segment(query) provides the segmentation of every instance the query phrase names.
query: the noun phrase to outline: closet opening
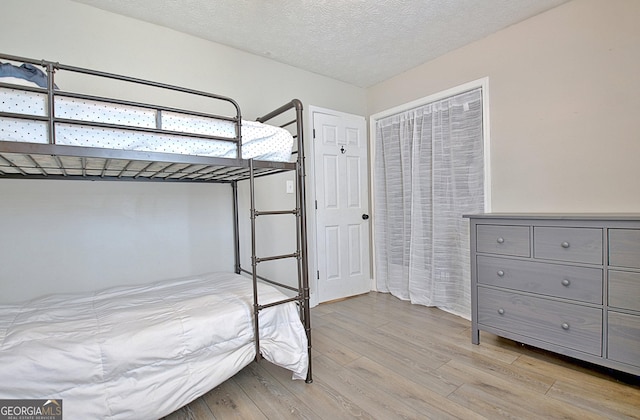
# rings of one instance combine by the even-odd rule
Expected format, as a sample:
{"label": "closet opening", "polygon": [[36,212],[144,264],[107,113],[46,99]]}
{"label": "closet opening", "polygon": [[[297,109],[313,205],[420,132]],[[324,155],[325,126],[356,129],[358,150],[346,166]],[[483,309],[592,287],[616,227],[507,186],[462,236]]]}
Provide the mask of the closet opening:
{"label": "closet opening", "polygon": [[487,212],[490,206],[488,99],[488,79],[484,78],[371,116],[372,152],[372,177],[374,275],[376,289],[413,303],[436,307],[470,320],[470,280],[469,225],[463,214]]}

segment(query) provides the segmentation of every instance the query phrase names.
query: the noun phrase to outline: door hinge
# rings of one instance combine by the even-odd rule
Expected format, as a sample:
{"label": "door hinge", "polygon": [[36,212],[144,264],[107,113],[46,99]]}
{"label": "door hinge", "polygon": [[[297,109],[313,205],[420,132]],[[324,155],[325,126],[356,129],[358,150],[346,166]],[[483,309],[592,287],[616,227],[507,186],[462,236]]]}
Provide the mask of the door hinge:
{"label": "door hinge", "polygon": [[318,203],[316,199],[315,201],[315,208],[317,211],[318,207]]}
{"label": "door hinge", "polygon": [[317,278],[319,281],[320,278],[319,269],[317,272]]}
{"label": "door hinge", "polygon": [[313,137],[315,140],[316,136],[316,132],[315,128],[311,131],[313,131]]}

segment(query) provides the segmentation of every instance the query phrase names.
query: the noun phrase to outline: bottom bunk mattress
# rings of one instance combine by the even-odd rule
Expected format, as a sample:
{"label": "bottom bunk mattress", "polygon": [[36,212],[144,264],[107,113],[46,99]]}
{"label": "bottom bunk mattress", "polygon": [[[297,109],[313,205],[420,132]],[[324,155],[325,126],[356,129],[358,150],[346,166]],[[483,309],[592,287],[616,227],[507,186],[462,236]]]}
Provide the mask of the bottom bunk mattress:
{"label": "bottom bunk mattress", "polygon": [[[0,306],[0,399],[62,399],[64,418],[154,419],[166,415],[207,392],[235,374],[255,358],[252,284],[250,279],[233,273],[212,273],[200,276],[137,286],[112,288],[88,294],[58,294],[35,299],[21,304]],[[293,379],[305,379],[308,365],[307,340],[296,303],[292,302],[263,309],[259,316],[261,352],[265,359],[293,371]],[[270,285],[258,284],[260,305],[283,299],[284,295]]]}

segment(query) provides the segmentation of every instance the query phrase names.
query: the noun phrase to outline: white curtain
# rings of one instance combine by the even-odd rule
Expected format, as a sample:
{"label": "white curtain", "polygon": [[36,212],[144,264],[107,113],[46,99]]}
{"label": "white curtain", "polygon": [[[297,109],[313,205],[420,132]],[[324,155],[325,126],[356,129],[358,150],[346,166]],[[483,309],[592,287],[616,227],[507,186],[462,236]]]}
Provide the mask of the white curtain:
{"label": "white curtain", "polygon": [[470,265],[468,220],[462,218],[462,214],[483,212],[484,206],[484,168],[481,88],[386,117],[376,121],[376,135],[374,171],[375,213],[374,223],[375,235],[376,278],[378,290],[418,304],[433,306],[470,319]]}

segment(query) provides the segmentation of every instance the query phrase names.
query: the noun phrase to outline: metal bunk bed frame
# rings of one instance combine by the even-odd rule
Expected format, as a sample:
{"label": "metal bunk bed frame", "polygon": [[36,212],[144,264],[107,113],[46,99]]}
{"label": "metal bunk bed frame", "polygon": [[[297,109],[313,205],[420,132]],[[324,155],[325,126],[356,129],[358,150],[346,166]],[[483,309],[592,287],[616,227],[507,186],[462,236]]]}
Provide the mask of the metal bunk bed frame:
{"label": "metal bunk bed frame", "polygon": [[[264,124],[295,111],[295,118],[279,126],[283,128],[293,126],[293,137],[297,142],[296,162],[282,162],[242,159],[242,119],[239,105],[231,98],[200,91],[131,77],[70,66],[46,60],[37,60],[0,53],[0,59],[42,66],[47,73],[47,88],[14,85],[0,82],[0,88],[17,89],[46,94],[48,116],[38,116],[0,111],[0,117],[46,122],[49,144],[0,140],[0,178],[25,179],[111,180],[226,183],[231,184],[233,199],[235,271],[251,275],[253,283],[256,362],[261,360],[258,317],[259,310],[293,301],[297,301],[307,337],[309,362],[306,383],[312,383],[311,354],[311,337],[308,269],[303,122],[303,105],[297,98],[256,120]],[[236,143],[237,158],[227,158],[63,145],[56,144],[56,124],[75,124],[92,127],[192,137]],[[232,138],[164,130],[160,128],[145,128],[100,122],[74,120],[55,116],[55,97],[62,97],[155,109],[159,127],[163,112],[170,111],[201,117],[208,117],[233,122],[236,129],[236,136]],[[224,116],[138,102],[90,95],[56,89],[54,79],[56,71],[67,71],[204,97],[228,103],[235,109],[235,116]],[[297,249],[291,254],[261,257],[256,256],[256,218],[264,216],[290,214],[296,218]],[[255,193],[255,178],[288,171],[296,171],[296,206],[293,210],[271,211],[256,210]],[[239,181],[248,181],[250,189],[251,245],[251,270],[242,269],[240,262],[238,187]],[[288,258],[297,259],[297,288],[257,275],[257,267],[260,263]],[[294,297],[264,305],[259,304],[257,289],[258,280],[296,292]]]}

